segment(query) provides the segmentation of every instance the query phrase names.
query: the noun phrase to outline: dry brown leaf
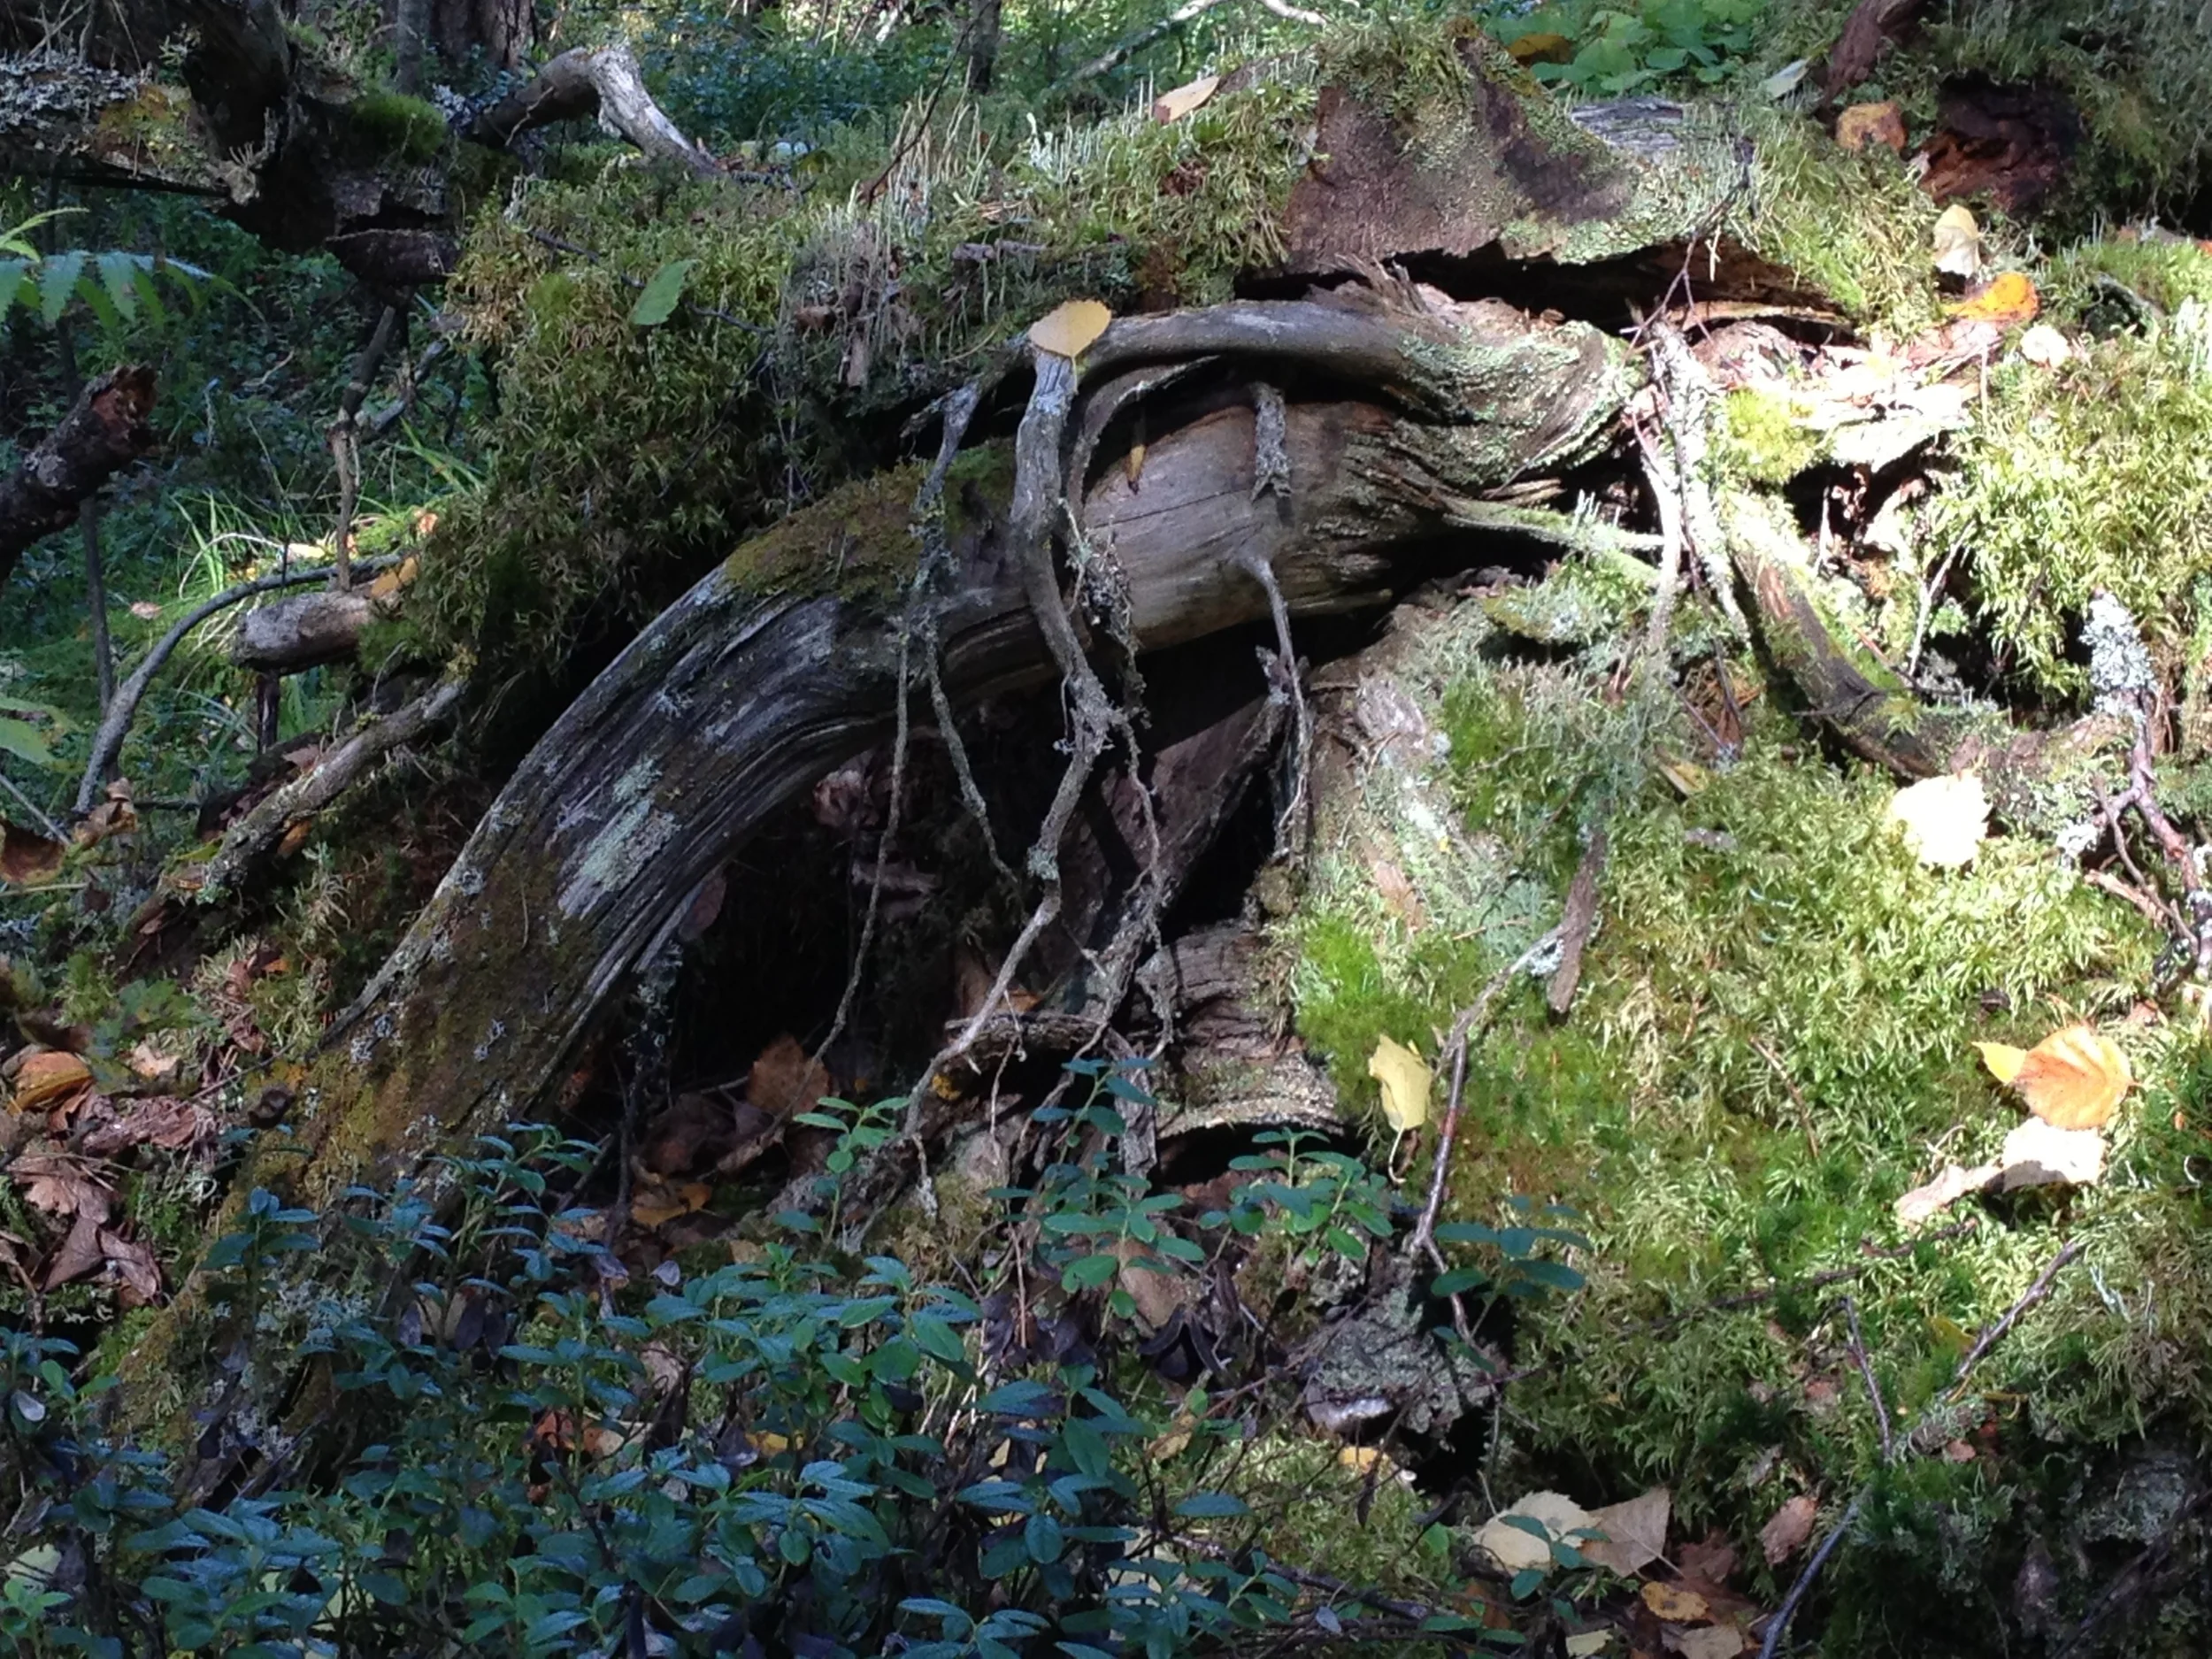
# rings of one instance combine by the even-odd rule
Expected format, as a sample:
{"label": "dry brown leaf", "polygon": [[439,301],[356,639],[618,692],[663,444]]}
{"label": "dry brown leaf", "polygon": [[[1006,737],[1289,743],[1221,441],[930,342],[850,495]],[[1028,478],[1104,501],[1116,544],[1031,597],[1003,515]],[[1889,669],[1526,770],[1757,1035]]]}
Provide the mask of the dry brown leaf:
{"label": "dry brown leaf", "polygon": [[1170,124],[1189,114],[1205,104],[1220,86],[1220,76],[1208,75],[1158,96],[1152,107],[1153,119],[1161,125]]}
{"label": "dry brown leaf", "polygon": [[97,1240],[109,1273],[118,1283],[118,1302],[126,1310],[152,1305],[161,1294],[161,1278],[158,1264],[150,1247],[141,1242],[128,1240],[108,1229],[100,1228]]}
{"label": "dry brown leaf", "polygon": [[1643,1583],[1640,1594],[1644,1604],[1656,1617],[1664,1621],[1678,1623],[1692,1623],[1707,1619],[1711,1615],[1709,1604],[1701,1595],[1671,1583],[1655,1580]]}
{"label": "dry brown leaf", "polygon": [[159,619],[163,614],[163,609],[158,603],[142,600],[131,603],[128,607],[131,614],[139,619],[149,621]]}
{"label": "dry brown leaf", "polygon": [[71,1229],[48,1266],[42,1282],[42,1288],[50,1292],[97,1271],[106,1259],[99,1242],[102,1229],[99,1216],[88,1211],[78,1213]]}
{"label": "dry brown leaf", "polygon": [[152,1146],[175,1152],[214,1138],[219,1125],[212,1113],[201,1105],[173,1097],[154,1096],[134,1102],[111,1123],[102,1125],[85,1138],[82,1148],[92,1156],[110,1156],[132,1147]]}
{"label": "dry brown leaf", "polygon": [[147,1038],[134,1044],[125,1056],[126,1062],[134,1074],[146,1081],[155,1081],[171,1077],[183,1063],[181,1056]]}
{"label": "dry brown leaf", "polygon": [[303,846],[312,829],[312,818],[300,818],[288,825],[277,843],[275,853],[278,857],[287,857],[296,853]]}
{"label": "dry brown leaf", "polygon": [[2086,1024],[2078,1024],[2054,1033],[2033,1048],[2024,1051],[2008,1044],[1985,1042],[1976,1044],[1992,1074],[2014,1087],[2038,1117],[2062,1129],[2096,1128],[2109,1121],[2116,1106],[2133,1085],[2131,1070],[2124,1053],[2108,1039]]}
{"label": "dry brown leaf", "polygon": [[1704,1627],[1669,1632],[1669,1646],[1683,1659],[1735,1659],[1744,1649],[1744,1638],[1733,1624],[1716,1624]]}
{"label": "dry brown leaf", "polygon": [[84,1061],[74,1055],[62,1050],[42,1049],[31,1051],[23,1057],[16,1071],[10,1105],[18,1113],[51,1109],[89,1087],[92,1074]]}
{"label": "dry brown leaf", "polygon": [[1801,1548],[1810,1537],[1817,1515],[1817,1503],[1809,1494],[1800,1494],[1786,1501],[1760,1532],[1760,1543],[1769,1565],[1776,1565],[1786,1560]]}
{"label": "dry brown leaf", "polygon": [[1704,1540],[1682,1544],[1676,1552],[1676,1563],[1683,1577],[1704,1579],[1723,1586],[1732,1575],[1738,1563],[1737,1553],[1724,1535],[1715,1530]]}
{"label": "dry brown leaf", "polygon": [[1939,217],[1933,231],[1932,248],[1935,267],[1939,273],[1970,279],[1978,273],[1981,264],[1981,233],[1972,212],[1962,204],[1954,204]]}
{"label": "dry brown leaf", "polygon": [[111,836],[131,833],[138,828],[138,820],[134,808],[127,796],[117,796],[100,803],[78,825],[74,833],[74,843],[81,848],[92,846]]}
{"label": "dry brown leaf", "polygon": [[1028,332],[1032,343],[1041,349],[1064,357],[1075,358],[1098,339],[1112,320],[1112,311],[1102,303],[1092,299],[1068,300],[1032,325]]}
{"label": "dry brown leaf", "polygon": [[1959,1463],[1973,1461],[1977,1455],[1975,1448],[1963,1440],[1952,1440],[1942,1448],[1940,1455],[1947,1463]]}
{"label": "dry brown leaf", "polygon": [[657,1181],[641,1185],[632,1200],[631,1211],[632,1220],[639,1226],[650,1230],[677,1217],[703,1210],[710,1200],[711,1189],[703,1182],[690,1182],[673,1187]]}
{"label": "dry brown leaf", "polygon": [[1394,1132],[1402,1134],[1420,1127],[1426,1122],[1433,1074],[1417,1051],[1386,1035],[1380,1036],[1368,1063],[1368,1074],[1379,1082],[1384,1114]]}
{"label": "dry brown leaf", "polygon": [[826,1068],[811,1059],[795,1036],[786,1032],[775,1039],[753,1063],[749,1074],[748,1098],[752,1105],[777,1118],[810,1110],[831,1091],[831,1079]]}
{"label": "dry brown leaf", "polygon": [[1418,895],[1402,868],[1392,860],[1378,857],[1370,860],[1369,868],[1377,890],[1386,907],[1410,928],[1417,931],[1425,922],[1425,915]]}
{"label": "dry brown leaf", "polygon": [[2040,311],[2040,297],[2031,279],[2021,272],[2008,272],[2001,273],[1972,297],[1947,308],[1952,315],[1963,320],[1993,324],[2001,327],[2011,327],[2032,322]]}
{"label": "dry brown leaf", "polygon": [[27,1203],[60,1217],[92,1213],[96,1219],[105,1220],[115,1194],[101,1182],[85,1173],[72,1160],[61,1155],[50,1153],[27,1153],[16,1158],[7,1170]]}
{"label": "dry brown leaf", "polygon": [[1142,442],[1133,442],[1125,458],[1125,473],[1128,486],[1133,492],[1140,488],[1148,447]]}
{"label": "dry brown leaf", "polygon": [[1586,1659],[1603,1651],[1609,1644],[1613,1632],[1602,1628],[1567,1635],[1564,1640],[1563,1649],[1569,1659]]}
{"label": "dry brown leaf", "polygon": [[1652,1489],[1632,1499],[1594,1511],[1590,1524],[1604,1534],[1602,1539],[1591,1539],[1577,1547],[1585,1557],[1625,1578],[1632,1577],[1663,1555],[1671,1511],[1671,1492],[1664,1486]]}
{"label": "dry brown leaf", "polygon": [[50,879],[59,871],[67,849],[65,844],[11,823],[4,824],[4,838],[0,840],[0,878],[20,886]]}
{"label": "dry brown leaf", "polygon": [[1908,135],[1900,108],[1893,100],[1850,105],[1839,113],[1834,137],[1840,147],[1854,153],[1862,152],[1870,145],[1879,144],[1901,156],[1908,143]]}

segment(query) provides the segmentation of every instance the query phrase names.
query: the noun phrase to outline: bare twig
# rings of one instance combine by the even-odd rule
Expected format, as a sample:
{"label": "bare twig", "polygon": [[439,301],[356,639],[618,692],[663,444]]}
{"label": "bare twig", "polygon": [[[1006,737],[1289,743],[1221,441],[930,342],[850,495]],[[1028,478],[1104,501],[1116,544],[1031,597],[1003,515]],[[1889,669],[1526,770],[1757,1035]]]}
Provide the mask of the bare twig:
{"label": "bare twig", "polygon": [[288,830],[329,805],[385,755],[443,721],[459,702],[465,687],[463,680],[448,680],[392,713],[366,719],[308,772],[270,795],[231,827],[205,871],[203,891],[211,895],[235,891],[246,872],[279,845]]}
{"label": "bare twig", "polygon": [[[2078,1238],[2062,1248],[2032,1284],[1998,1320],[1986,1329],[1962,1359],[1947,1392],[1954,1400],[1962,1390],[1973,1368],[2016,1324],[2023,1314],[2049,1295],[2060,1271],[2085,1250],[2085,1241]],[[1934,1411],[1933,1406],[1923,1417],[1923,1424]]]}
{"label": "bare twig", "polygon": [[1409,1240],[1406,1255],[1426,1254],[1440,1271],[1446,1265],[1434,1240],[1434,1227],[1443,1198],[1451,1153],[1463,1103],[1468,1054],[1471,1041],[1486,1028],[1495,1001],[1514,980],[1561,941],[1561,929],[1555,927],[1541,936],[1485,985],[1477,1000],[1456,1017],[1445,1047],[1452,1069],[1451,1081],[1427,1197],[1417,1225]]}
{"label": "bare twig", "polygon": [[1138,52],[1187,26],[1192,21],[1223,4],[1225,0],[1185,0],[1183,4],[1164,17],[1126,36],[1103,53],[1073,70],[1057,84],[1060,90],[1113,70]]}
{"label": "bare twig", "polygon": [[333,585],[341,591],[351,588],[350,555],[354,518],[358,499],[359,478],[357,417],[397,329],[400,315],[397,306],[383,306],[369,338],[355,359],[334,419],[328,431],[328,442],[337,474],[339,505],[334,546]]}
{"label": "bare twig", "polygon": [[[1924,1430],[1942,1410],[1955,1403],[1975,1366],[2012,1329],[2023,1314],[2048,1295],[2061,1270],[2082,1253],[2085,1242],[2078,1239],[2065,1245],[2021,1296],[1985,1331],[1962,1358],[1946,1393],[1928,1406],[1886,1462],[1914,1455]],[[1783,1604],[1766,1630],[1759,1659],[1774,1659],[1790,1622],[1820,1572],[1849,1530],[1871,1487],[1863,1486],[1795,1580]],[[1870,1389],[1874,1386],[1870,1367],[1867,1374]],[[1858,1328],[1853,1313],[1855,1344]]]}
{"label": "bare twig", "polygon": [[1841,1300],[1850,1331],[1850,1350],[1865,1384],[1879,1431],[1885,1464],[1896,1461],[1891,1420],[1865,1345],[1855,1300],[1847,1294]]}
{"label": "bare twig", "polygon": [[[154,678],[186,637],[209,618],[257,594],[320,582],[328,575],[320,566],[295,571],[282,571],[236,585],[201,603],[169,629],[119,686],[96,734],[72,810],[72,818],[81,818],[91,811],[121,748],[138,706]],[[357,564],[356,573],[368,573],[396,565],[396,557],[386,557]]]}
{"label": "bare twig", "polygon": [[1864,1501],[1864,1492],[1854,1496],[1836,1525],[1828,1533],[1789,1590],[1782,1605],[1768,1625],[1761,1647],[1759,1659],[1775,1659],[1790,1623],[1819,1574],[1855,1520]]}

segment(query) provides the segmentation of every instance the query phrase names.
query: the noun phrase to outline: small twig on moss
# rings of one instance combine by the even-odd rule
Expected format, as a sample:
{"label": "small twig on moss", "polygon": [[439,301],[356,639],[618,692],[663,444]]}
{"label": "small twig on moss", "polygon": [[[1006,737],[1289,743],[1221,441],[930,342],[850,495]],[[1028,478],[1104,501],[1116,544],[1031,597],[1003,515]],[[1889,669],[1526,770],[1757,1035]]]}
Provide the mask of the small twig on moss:
{"label": "small twig on moss", "polygon": [[1457,1015],[1444,1048],[1452,1066],[1451,1081],[1427,1197],[1418,1223],[1409,1240],[1406,1254],[1409,1256],[1425,1253],[1440,1271],[1447,1266],[1434,1241],[1434,1230],[1444,1194],[1450,1157],[1463,1104],[1469,1047],[1486,1026],[1494,1003],[1515,979],[1561,942],[1562,929],[1555,927],[1543,934],[1489,981],[1473,1002]]}
{"label": "small twig on moss", "polygon": [[[1986,1328],[1961,1361],[1947,1390],[1925,1409],[1904,1437],[1898,1455],[1885,1456],[1890,1463],[1916,1454],[1924,1432],[1945,1409],[1955,1403],[1975,1366],[2010,1331],[2024,1313],[2048,1295],[2061,1271],[2085,1250],[2084,1241],[2078,1239],[2068,1242],[2008,1310]],[[1870,1490],[1870,1485],[1861,1488],[1792,1586],[1782,1605],[1767,1628],[1760,1652],[1760,1659],[1774,1659],[1790,1622],[1826,1563],[1850,1528]],[[1873,1386],[1870,1368],[1868,1372],[1870,1388]],[[1856,1338],[1855,1313],[1852,1319]]]}
{"label": "small twig on moss", "polygon": [[1850,1332],[1850,1352],[1865,1384],[1879,1431],[1884,1463],[1895,1462],[1895,1450],[1891,1420],[1864,1342],[1863,1331],[1854,1299],[1847,1294],[1841,1300]]}
{"label": "small twig on moss", "polygon": [[1768,1625],[1761,1646],[1759,1659],[1775,1659],[1790,1623],[1817,1576],[1849,1530],[1863,1503],[1864,1492],[1855,1495],[1836,1525],[1828,1533],[1790,1588],[1783,1603]]}
{"label": "small twig on moss", "polygon": [[[2028,1310],[2045,1299],[2055,1286],[2058,1272],[2084,1252],[2085,1241],[2076,1238],[2061,1249],[2032,1284],[1998,1320],[1987,1328],[1962,1359],[1947,1394],[1955,1398],[1962,1389],[1974,1368]],[[1932,1414],[1932,1406],[1922,1420]]]}

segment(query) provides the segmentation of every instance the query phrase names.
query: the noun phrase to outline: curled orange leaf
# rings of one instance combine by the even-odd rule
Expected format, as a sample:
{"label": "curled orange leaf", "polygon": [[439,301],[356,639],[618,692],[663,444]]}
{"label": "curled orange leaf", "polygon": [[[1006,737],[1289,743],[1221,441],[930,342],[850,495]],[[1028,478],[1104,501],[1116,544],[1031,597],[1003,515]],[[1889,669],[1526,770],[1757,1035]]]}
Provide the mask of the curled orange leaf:
{"label": "curled orange leaf", "polygon": [[2012,1085],[2037,1117],[2061,1129],[2096,1128],[2105,1125],[2134,1083],[2129,1062],[2118,1046],[2088,1025],[2079,1024],[2061,1029],[2028,1051],[1998,1043],[1978,1044],[1985,1064],[1999,1080]]}

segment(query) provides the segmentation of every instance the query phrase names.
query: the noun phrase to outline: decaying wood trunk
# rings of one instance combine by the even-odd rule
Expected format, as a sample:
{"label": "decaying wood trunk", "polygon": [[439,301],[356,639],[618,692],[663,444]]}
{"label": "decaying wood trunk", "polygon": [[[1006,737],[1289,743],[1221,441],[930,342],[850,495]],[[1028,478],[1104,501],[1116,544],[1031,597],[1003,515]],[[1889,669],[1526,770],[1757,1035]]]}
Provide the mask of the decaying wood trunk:
{"label": "decaying wood trunk", "polygon": [[150,419],[156,395],[153,372],[135,366],[115,370],[88,383],[53,431],[30,452],[13,472],[0,478],[0,584],[4,584],[25,549],[39,538],[76,522],[81,505],[116,472],[141,457],[153,446]]}
{"label": "decaying wood trunk", "polygon": [[[642,960],[671,936],[700,887],[775,809],[889,731],[897,703],[902,631],[921,621],[907,602],[915,545],[908,514],[923,474],[914,467],[843,491],[748,545],[649,627],[559,720],[513,776],[405,939],[314,1063],[297,1128],[249,1175],[326,1206],[357,1180],[388,1179],[447,1145],[530,1111]],[[1539,322],[1495,302],[1461,305],[1406,292],[1248,305],[1120,325],[1095,347],[1094,377],[1194,352],[1224,361],[1217,388],[1154,414],[1141,473],[1107,465],[1079,495],[1086,547],[1114,573],[1133,641],[1155,650],[1270,617],[1266,570],[1294,617],[1386,603],[1440,544],[1457,540],[1454,567],[1480,563],[1500,490],[1576,462],[1605,439],[1634,380],[1623,352],[1586,326]],[[1010,483],[1002,455],[985,450],[971,461],[950,571],[919,595],[941,642],[943,685],[955,706],[1049,678],[1053,669],[1003,529]],[[1284,407],[1279,438],[1261,432],[1249,380],[1302,364],[1305,390]],[[173,1354],[157,1340],[134,1356],[126,1378],[156,1382]]]}

